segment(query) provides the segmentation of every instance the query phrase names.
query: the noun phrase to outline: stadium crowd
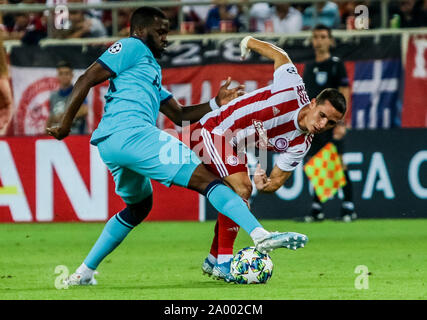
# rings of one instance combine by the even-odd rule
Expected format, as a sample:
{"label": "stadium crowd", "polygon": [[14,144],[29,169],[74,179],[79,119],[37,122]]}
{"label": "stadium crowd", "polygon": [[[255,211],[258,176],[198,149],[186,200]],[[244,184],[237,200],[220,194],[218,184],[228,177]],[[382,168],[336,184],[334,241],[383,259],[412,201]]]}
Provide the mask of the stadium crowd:
{"label": "stadium crowd", "polygon": [[[268,2],[256,3],[249,8],[249,13],[244,12],[248,1],[242,0],[240,4],[230,4],[225,0],[205,0],[207,5],[187,5],[182,7],[184,21],[180,24],[178,19],[180,7],[174,7],[162,8],[169,18],[171,34],[187,33],[248,32],[294,33],[304,30],[308,30],[321,23],[333,29],[348,29],[354,27],[355,7],[362,4],[369,7],[369,28],[379,28],[381,18],[380,1],[356,1],[340,2],[328,1],[312,4],[272,4]],[[74,10],[69,12],[69,19],[64,29],[53,29],[51,37],[64,39],[69,38],[102,37],[113,35],[112,16],[111,10]],[[3,40],[21,40],[25,43],[36,44],[39,40],[48,36],[48,13],[38,12],[21,12],[17,13],[0,13],[0,31],[3,35]],[[389,7],[390,27],[420,27],[427,26],[427,0],[397,0],[390,3]],[[117,36],[126,36],[129,31],[129,19],[132,8],[118,10]],[[83,0],[0,0],[0,4],[20,4],[45,3],[52,6],[74,2],[79,4]],[[92,4],[100,3],[104,0],[84,0],[85,3]]]}

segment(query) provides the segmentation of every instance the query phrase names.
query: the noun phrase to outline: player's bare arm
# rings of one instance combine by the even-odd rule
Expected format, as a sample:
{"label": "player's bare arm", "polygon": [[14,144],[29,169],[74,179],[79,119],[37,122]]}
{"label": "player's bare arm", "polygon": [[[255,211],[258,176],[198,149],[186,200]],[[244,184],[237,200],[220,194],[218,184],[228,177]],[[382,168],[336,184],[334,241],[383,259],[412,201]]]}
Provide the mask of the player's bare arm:
{"label": "player's bare arm", "polygon": [[287,53],[283,49],[276,46],[270,43],[256,39],[251,36],[247,36],[242,40],[240,44],[241,54],[242,59],[245,59],[251,50],[256,52],[261,55],[274,61],[274,68],[275,70],[284,64],[290,63],[292,62]]}
{"label": "player's bare arm", "polygon": [[[171,98],[164,103],[160,107],[160,111],[164,114],[170,119],[177,125],[181,126],[184,121],[192,123],[199,121],[204,115],[213,110],[209,102],[197,105],[187,106],[187,107],[180,104],[175,98]],[[215,99],[216,106],[219,107],[226,104],[232,100],[244,94],[244,85],[240,85],[234,88],[230,89],[228,88],[231,83],[231,78],[229,77],[222,87],[221,86],[217,95]]]}
{"label": "player's bare arm", "polygon": [[9,84],[9,79],[6,77],[0,78],[0,133],[5,133],[2,131],[5,131],[7,126],[12,119],[13,111],[13,104],[12,93]]}
{"label": "player's bare arm", "polygon": [[272,193],[278,190],[287,180],[291,176],[292,172],[288,171],[284,171],[280,169],[277,165],[275,165],[269,177],[267,176],[265,171],[261,167],[258,163],[255,173],[254,178],[255,185],[258,191],[266,193]]}
{"label": "player's bare arm", "polygon": [[46,132],[57,139],[61,140],[68,136],[69,132],[70,132],[72,123],[75,117],[83,103],[91,87],[103,82],[111,77],[111,73],[98,63],[94,62],[76,82],[72,91],[65,114],[59,127],[46,128]]}

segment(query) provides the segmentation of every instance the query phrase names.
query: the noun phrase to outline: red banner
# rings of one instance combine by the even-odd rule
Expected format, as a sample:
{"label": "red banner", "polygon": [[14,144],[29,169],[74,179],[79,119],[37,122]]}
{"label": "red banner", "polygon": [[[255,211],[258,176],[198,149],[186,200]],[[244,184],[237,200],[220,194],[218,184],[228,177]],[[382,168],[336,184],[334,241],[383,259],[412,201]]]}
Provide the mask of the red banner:
{"label": "red banner", "polygon": [[[0,222],[21,222],[100,221],[104,221],[125,207],[124,202],[114,193],[114,182],[110,173],[100,158],[96,147],[89,145],[89,136],[71,136],[63,141],[58,141],[50,138],[21,137],[0,139]],[[168,188],[158,183],[153,180],[154,198],[154,206],[147,220],[199,220],[199,194],[179,187]]]}
{"label": "red banner", "polygon": [[410,36],[406,58],[405,75],[405,82],[404,99],[402,113],[402,127],[427,127],[427,105],[425,100],[427,89],[427,36]]}

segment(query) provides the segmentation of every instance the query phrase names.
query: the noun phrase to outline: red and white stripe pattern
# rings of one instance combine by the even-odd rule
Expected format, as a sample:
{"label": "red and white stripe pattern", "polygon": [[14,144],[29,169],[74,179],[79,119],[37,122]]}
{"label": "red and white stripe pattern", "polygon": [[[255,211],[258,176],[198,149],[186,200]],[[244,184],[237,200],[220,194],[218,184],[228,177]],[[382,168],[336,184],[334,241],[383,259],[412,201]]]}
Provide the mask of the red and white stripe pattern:
{"label": "red and white stripe pattern", "polygon": [[237,138],[235,144],[255,134],[255,140],[258,140],[253,121],[261,121],[266,132],[270,146],[272,147],[268,148],[279,152],[285,151],[275,146],[275,142],[281,138],[280,142],[287,141],[287,149],[298,145],[309,144],[307,139],[307,135],[299,129],[297,118],[299,112],[302,106],[308,104],[309,100],[305,92],[304,85],[287,88],[273,93],[272,86],[262,88],[233,100],[228,104],[214,111],[207,114],[200,122],[203,127],[213,133],[219,135],[224,135],[227,131]]}
{"label": "red and white stripe pattern", "polygon": [[214,142],[213,142],[211,133],[206,130],[207,129],[202,128],[201,130],[201,134],[204,146],[204,150],[208,153],[209,156],[216,168],[221,178],[228,176],[229,174],[227,167],[224,163],[221,156],[215,146]]}

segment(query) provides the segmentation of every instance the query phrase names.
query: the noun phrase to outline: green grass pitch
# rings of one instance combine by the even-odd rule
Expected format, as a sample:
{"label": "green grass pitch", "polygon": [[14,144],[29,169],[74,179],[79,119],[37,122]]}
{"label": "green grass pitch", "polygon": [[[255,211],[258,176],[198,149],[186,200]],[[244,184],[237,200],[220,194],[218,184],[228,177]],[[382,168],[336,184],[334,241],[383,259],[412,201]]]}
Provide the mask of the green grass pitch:
{"label": "green grass pitch", "polygon": [[[0,299],[94,299],[193,300],[266,299],[270,300],[289,299],[427,299],[427,220],[415,219],[411,220],[360,220],[349,224],[327,221],[317,224],[306,224],[283,220],[264,220],[263,224],[268,230],[293,231],[307,234],[310,240],[305,248],[294,251],[280,248],[271,254],[274,265],[273,278],[265,285],[237,285],[211,279],[201,274],[201,265],[209,250],[214,222],[148,222],[138,226],[118,248],[99,265],[98,286],[55,289],[55,279],[62,274],[55,274],[56,265],[64,265],[72,272],[83,260],[103,228],[104,223],[4,224],[0,224],[1,243],[0,248]],[[241,230],[236,242],[235,251],[252,243],[249,236]],[[366,266],[369,273],[361,280],[355,270],[358,265]],[[367,285],[368,289],[357,289],[357,284]]]}

